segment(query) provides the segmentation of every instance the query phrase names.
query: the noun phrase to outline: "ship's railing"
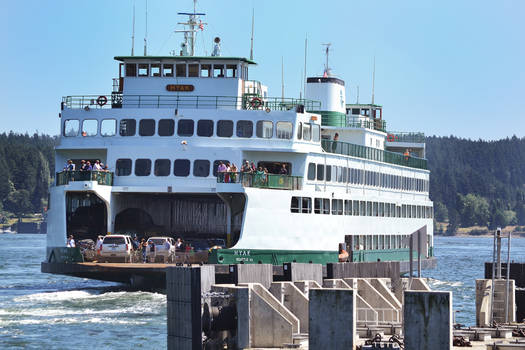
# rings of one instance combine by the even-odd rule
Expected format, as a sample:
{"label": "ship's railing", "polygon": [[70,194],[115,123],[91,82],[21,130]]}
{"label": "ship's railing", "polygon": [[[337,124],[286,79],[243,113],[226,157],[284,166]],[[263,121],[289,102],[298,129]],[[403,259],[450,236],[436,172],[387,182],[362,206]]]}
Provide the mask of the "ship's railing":
{"label": "ship's railing", "polygon": [[104,185],[113,186],[113,173],[104,171],[64,171],[56,173],[56,186],[59,186],[69,184],[69,182],[78,181],[96,181],[100,185]]}
{"label": "ship's railing", "polygon": [[271,174],[248,173],[236,172],[219,172],[217,175],[217,183],[240,183],[245,187],[292,190],[302,190],[302,177],[298,176],[294,176]]}
{"label": "ship's railing", "polygon": [[327,152],[346,155],[388,163],[422,169],[428,169],[426,159],[410,156],[406,156],[400,153],[386,151],[365,146],[348,143],[344,142],[327,140],[322,140],[321,143],[323,149]]}
{"label": "ship's railing", "polygon": [[365,118],[347,117],[346,120],[346,127],[363,128],[382,131],[385,132],[386,130],[386,121],[379,119]]}
{"label": "ship's railing", "polygon": [[419,143],[425,143],[425,137],[424,133],[408,132],[389,132],[387,137],[387,141],[390,142],[398,142]]}
{"label": "ship's railing", "polygon": [[240,97],[224,96],[191,96],[169,95],[125,95],[115,93],[108,95],[66,96],[62,98],[62,108],[79,109],[93,108],[97,109],[118,108],[147,108],[216,109],[240,109],[263,110],[267,109],[274,110],[290,110],[303,106],[306,111],[319,110],[321,106],[321,102],[312,100],[288,98],[270,97],[265,98],[248,95]]}

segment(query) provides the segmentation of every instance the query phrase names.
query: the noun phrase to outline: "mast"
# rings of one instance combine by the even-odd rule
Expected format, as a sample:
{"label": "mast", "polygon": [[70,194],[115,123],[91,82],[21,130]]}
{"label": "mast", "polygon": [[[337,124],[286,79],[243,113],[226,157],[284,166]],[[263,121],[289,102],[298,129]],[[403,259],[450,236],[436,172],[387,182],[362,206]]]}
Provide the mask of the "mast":
{"label": "mast", "polygon": [[326,53],[326,62],[323,76],[326,77],[330,76],[331,74],[329,66],[329,52],[331,44],[332,43],[326,43],[321,45],[326,46],[325,55]]}
{"label": "mast", "polygon": [[281,64],[282,72],[281,76],[282,82],[282,101],[284,101],[284,86],[285,88],[284,81],[284,58],[282,55],[282,61],[281,59],[282,66]]}
{"label": "mast", "polygon": [[[193,6],[193,13],[187,13],[179,12],[178,15],[186,15],[189,17],[187,22],[179,22],[177,23],[189,27],[189,29],[179,30],[174,31],[184,33],[185,41],[183,45],[189,45],[189,50],[190,48],[189,55],[191,56],[195,56],[195,39],[197,28],[203,30],[206,24],[201,21],[197,22],[200,16],[204,16],[206,13],[196,13],[196,6],[197,0],[193,0],[194,5]],[[189,43],[187,42],[189,38]]]}
{"label": "mast", "polygon": [[147,56],[147,37],[148,31],[147,33],[148,25],[148,1],[146,0],[146,16],[145,21],[146,19],[145,28],[144,46],[144,56]]}
{"label": "mast", "polygon": [[133,1],[133,12],[132,29],[132,35],[131,40],[132,38],[131,56],[134,56],[134,49],[135,31],[135,1]]}
{"label": "mast", "polygon": [[374,55],[373,68],[373,73],[372,90],[372,95],[371,104],[374,104],[374,100],[375,84],[375,57]]}
{"label": "mast", "polygon": [[250,60],[253,60],[253,50],[254,32],[254,10],[252,7],[252,22],[251,35],[251,39],[250,56]]}
{"label": "mast", "polygon": [[305,96],[305,90],[307,78],[306,79],[307,75],[306,71],[307,67],[307,45],[308,47],[307,34],[305,37],[305,43],[304,62],[304,68],[303,87],[303,96]]}

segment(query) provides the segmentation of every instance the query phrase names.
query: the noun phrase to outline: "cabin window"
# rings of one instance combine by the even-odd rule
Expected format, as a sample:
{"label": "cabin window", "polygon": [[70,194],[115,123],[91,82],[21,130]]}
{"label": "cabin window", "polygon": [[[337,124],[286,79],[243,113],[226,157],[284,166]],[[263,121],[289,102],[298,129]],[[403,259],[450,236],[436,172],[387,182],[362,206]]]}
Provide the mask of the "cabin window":
{"label": "cabin window", "polygon": [[207,77],[211,77],[211,64],[201,64],[201,72],[200,76],[204,78]]}
{"label": "cabin window", "polygon": [[132,160],[130,159],[117,159],[116,164],[116,175],[119,176],[128,176],[131,174],[132,164]]}
{"label": "cabin window", "polygon": [[149,159],[137,159],[135,162],[135,175],[138,176],[149,176],[151,173],[151,160]]}
{"label": "cabin window", "polygon": [[391,203],[390,206],[390,216],[392,217],[396,217],[396,208],[395,204]]}
{"label": "cabin window", "polygon": [[194,121],[192,120],[186,119],[184,120],[179,120],[178,125],[177,132],[178,136],[193,136],[194,130]]}
{"label": "cabin window", "polygon": [[360,109],[358,108],[352,108],[351,113],[354,115],[359,115]]}
{"label": "cabin window", "polygon": [[366,204],[367,202],[367,216],[373,216],[372,206],[373,206],[372,202],[367,201]]}
{"label": "cabin window", "polygon": [[290,139],[292,138],[293,124],[290,122],[277,122],[276,125],[276,137],[279,139]]}
{"label": "cabin window", "polygon": [[292,213],[299,213],[300,209],[299,204],[300,197],[294,197],[294,196],[291,198],[291,202],[290,209]]}
{"label": "cabin window", "polygon": [[213,67],[213,77],[217,78],[221,78],[225,76],[224,73],[224,65],[220,65],[214,64]]}
{"label": "cabin window", "polygon": [[233,134],[233,121],[229,120],[219,120],[217,123],[217,136],[222,137],[231,137]]}
{"label": "cabin window", "polygon": [[175,123],[173,119],[160,119],[158,123],[158,135],[161,136],[172,136],[174,133],[174,127]]}
{"label": "cabin window", "polygon": [[186,64],[176,64],[176,77],[186,77]]}
{"label": "cabin window", "polygon": [[328,215],[330,214],[330,200],[328,199],[322,199],[323,203],[323,214]]}
{"label": "cabin window", "polygon": [[378,216],[378,202],[373,202],[373,214],[371,215],[375,216]]}
{"label": "cabin window", "polygon": [[252,137],[253,135],[253,123],[252,121],[244,120],[240,120],[238,121],[237,122],[237,131],[236,133],[237,137],[248,138]]}
{"label": "cabin window", "polygon": [[64,125],[64,133],[63,131],[64,136],[69,137],[73,137],[78,135],[79,131],[79,120],[73,119],[67,119],[69,120],[65,120]]}
{"label": "cabin window", "polygon": [[309,163],[308,168],[308,172],[307,176],[308,180],[315,180],[315,173],[316,167],[315,163]]}
{"label": "cabin window", "polygon": [[190,171],[190,161],[187,159],[176,159],[174,162],[174,174],[175,176],[186,177],[189,175]]}
{"label": "cabin window", "polygon": [[164,64],[163,67],[163,76],[166,77],[173,77],[174,75],[173,68],[173,64]]}
{"label": "cabin window", "polygon": [[330,213],[330,199],[316,198],[314,200],[314,213],[317,214],[322,214],[329,215]]}
{"label": "cabin window", "polygon": [[214,122],[211,120],[199,120],[197,124],[197,135],[200,136],[207,137],[211,137],[213,134],[213,127]]}
{"label": "cabin window", "polygon": [[139,64],[138,67],[138,76],[141,77],[148,77],[149,75],[149,64]]}
{"label": "cabin window", "polygon": [[155,162],[154,172],[155,176],[167,176],[170,174],[171,162],[169,159],[156,159]]}
{"label": "cabin window", "polygon": [[312,198],[306,197],[302,197],[302,209],[301,207],[302,213],[310,213],[312,212],[311,199]]}
{"label": "cabin window", "polygon": [[210,172],[210,164],[209,160],[195,160],[194,162],[193,175],[196,177],[208,177]]}
{"label": "cabin window", "polygon": [[317,142],[321,141],[320,140],[320,126],[316,124],[312,124],[312,141]]}
{"label": "cabin window", "polygon": [[199,77],[199,64],[189,64],[188,67],[188,76],[191,77]]}
{"label": "cabin window", "polygon": [[302,122],[300,122],[298,123],[297,132],[297,139],[300,140],[302,139]]}
{"label": "cabin window", "polygon": [[258,121],[256,125],[256,133],[257,137],[262,138],[271,138],[273,135],[273,122],[269,121]]}
{"label": "cabin window", "polygon": [[343,183],[347,183],[348,182],[347,177],[347,169],[346,167],[342,167],[342,181]]}
{"label": "cabin window", "polygon": [[120,121],[119,128],[119,132],[120,136],[134,136],[136,132],[136,120],[134,119],[123,119],[121,120]]}
{"label": "cabin window", "polygon": [[128,63],[127,65],[126,63],[125,73],[126,77],[136,77],[137,73],[137,65],[135,64]]}
{"label": "cabin window", "polygon": [[82,122],[82,136],[86,137],[87,136],[96,136],[97,134],[98,125],[98,121],[94,119],[87,119]]}
{"label": "cabin window", "polygon": [[317,164],[317,180],[321,181],[324,180],[324,165],[322,164]]}
{"label": "cabin window", "polygon": [[155,133],[155,120],[153,119],[141,119],[139,123],[139,135],[142,136],[153,136]]}
{"label": "cabin window", "polygon": [[311,139],[311,124],[305,123],[303,125],[303,140],[306,141],[310,141]]}
{"label": "cabin window", "polygon": [[343,215],[343,201],[338,199],[332,199],[332,215]]}
{"label": "cabin window", "polygon": [[344,203],[344,215],[352,215],[352,201],[350,200],[345,200]]}
{"label": "cabin window", "polygon": [[358,216],[360,215],[359,202],[360,201],[354,200],[353,203],[352,213],[354,216]]}
{"label": "cabin window", "polygon": [[332,166],[328,165],[327,165],[325,170],[326,178],[325,176],[326,180],[327,181],[331,181]]}
{"label": "cabin window", "polygon": [[151,76],[154,77],[160,77],[161,75],[161,65],[159,64],[151,64]]}
{"label": "cabin window", "polygon": [[364,201],[360,201],[359,206],[359,215],[362,216],[366,216],[367,213],[366,212],[367,207],[366,204],[368,202]]}
{"label": "cabin window", "polygon": [[380,217],[384,217],[385,215],[385,210],[384,203],[380,203],[378,204],[379,208],[378,206],[378,212],[380,213],[378,213]]}
{"label": "cabin window", "polygon": [[111,136],[115,136],[116,134],[116,120],[114,119],[103,119],[101,122],[101,135],[105,137]]}
{"label": "cabin window", "polygon": [[237,77],[237,66],[235,65],[226,65],[226,77],[230,78],[234,78]]}
{"label": "cabin window", "polygon": [[217,177],[218,171],[218,167],[221,161],[224,164],[228,163],[230,161],[226,160],[215,160],[213,164],[212,173],[213,171],[213,176]]}

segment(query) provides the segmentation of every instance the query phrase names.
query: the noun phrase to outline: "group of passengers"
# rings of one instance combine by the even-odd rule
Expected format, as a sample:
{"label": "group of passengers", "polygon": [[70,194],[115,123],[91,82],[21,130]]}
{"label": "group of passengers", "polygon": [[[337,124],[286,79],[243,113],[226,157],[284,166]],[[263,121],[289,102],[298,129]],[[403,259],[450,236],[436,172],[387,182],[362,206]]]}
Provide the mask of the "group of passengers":
{"label": "group of passengers", "polygon": [[[91,161],[81,160],[81,164],[79,170],[80,171],[92,171],[107,172],[109,171],[108,166],[103,163],[99,160],[97,159],[92,166]],[[70,159],[67,162],[65,168],[64,166],[64,171],[74,171],[76,170],[76,166],[74,162]]]}
{"label": "group of passengers", "polygon": [[[254,178],[264,182],[266,182],[268,178],[267,174],[271,174],[266,167],[260,166],[256,167],[254,163],[247,160],[245,160],[240,170],[240,174],[251,174],[256,175]],[[237,176],[238,170],[235,164],[231,163],[231,166],[229,162],[223,163],[221,160],[216,171],[221,174],[217,175],[225,181],[223,182],[237,182]],[[286,164],[283,163],[279,169],[279,171],[272,174],[285,175],[289,175],[288,169],[286,168]]]}

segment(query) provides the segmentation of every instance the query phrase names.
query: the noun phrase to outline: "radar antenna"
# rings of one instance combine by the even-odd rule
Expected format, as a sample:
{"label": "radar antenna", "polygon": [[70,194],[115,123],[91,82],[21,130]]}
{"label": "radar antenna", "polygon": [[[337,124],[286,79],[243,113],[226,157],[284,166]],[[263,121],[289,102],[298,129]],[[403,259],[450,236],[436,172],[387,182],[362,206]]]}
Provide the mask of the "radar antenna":
{"label": "radar antenna", "polygon": [[330,76],[331,74],[331,70],[328,63],[329,61],[329,53],[331,45],[331,43],[324,43],[323,46],[326,46],[325,52],[326,56],[326,62],[324,71],[323,76],[326,77]]}
{"label": "radar antenna", "polygon": [[147,56],[147,44],[148,26],[148,1],[146,0],[146,7],[145,16],[146,14],[145,23],[145,29],[144,46],[144,56]]}
{"label": "radar antenna", "polygon": [[373,73],[372,90],[372,94],[371,103],[372,105],[374,104],[374,100],[375,84],[375,57],[374,55],[373,66]]}
{"label": "radar antenna", "polygon": [[253,50],[254,32],[254,10],[252,7],[252,19],[251,36],[250,54],[250,60],[254,61],[253,60]]}
{"label": "radar antenna", "polygon": [[182,45],[183,49],[180,55],[188,55],[187,49],[189,48],[189,56],[195,56],[195,41],[196,33],[200,30],[204,30],[204,25],[208,25],[200,20],[200,16],[205,16],[205,13],[196,13],[196,6],[197,0],[193,0],[194,5],[193,8],[193,13],[189,13],[179,12],[178,15],[184,15],[188,16],[187,22],[181,22],[177,23],[185,26],[185,30],[177,30],[174,32],[184,33],[184,42]]}
{"label": "radar antenna", "polygon": [[135,33],[135,1],[133,1],[133,12],[132,29],[132,35],[131,40],[132,38],[131,56],[134,56],[134,51]]}

